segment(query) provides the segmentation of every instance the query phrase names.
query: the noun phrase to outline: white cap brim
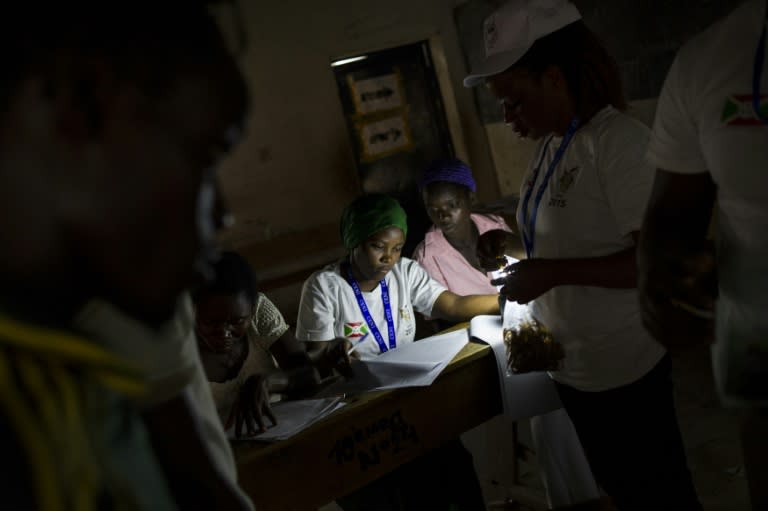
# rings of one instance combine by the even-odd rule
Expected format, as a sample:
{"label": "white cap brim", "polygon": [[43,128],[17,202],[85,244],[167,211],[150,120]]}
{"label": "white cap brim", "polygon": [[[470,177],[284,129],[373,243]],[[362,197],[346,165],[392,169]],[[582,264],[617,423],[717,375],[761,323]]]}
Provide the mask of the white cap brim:
{"label": "white cap brim", "polygon": [[463,85],[467,88],[471,88],[484,83],[485,79],[503,72],[512,66],[528,51],[529,47],[524,48],[519,48],[497,53],[485,59],[474,68],[469,75],[464,78]]}

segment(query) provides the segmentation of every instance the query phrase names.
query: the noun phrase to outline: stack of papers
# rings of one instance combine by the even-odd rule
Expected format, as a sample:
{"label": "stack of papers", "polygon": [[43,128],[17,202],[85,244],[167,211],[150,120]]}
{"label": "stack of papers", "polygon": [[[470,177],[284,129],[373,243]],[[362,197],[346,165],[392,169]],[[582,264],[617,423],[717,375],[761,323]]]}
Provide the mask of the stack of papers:
{"label": "stack of papers", "polygon": [[[254,440],[272,442],[287,439],[306,429],[319,420],[328,416],[345,405],[341,397],[328,398],[277,402],[272,405],[272,410],[277,420],[277,425],[268,428],[265,432],[252,436],[235,437],[235,426],[231,427],[226,433],[231,440]],[[269,419],[265,419],[266,423],[270,423]]]}
{"label": "stack of papers", "polygon": [[323,395],[338,395],[344,393],[355,393],[378,390],[387,390],[406,387],[429,386],[469,341],[469,336],[466,329],[430,337],[412,343],[405,344],[371,359],[353,361],[352,368],[355,377],[339,382],[327,388]]}
{"label": "stack of papers", "polygon": [[[507,370],[506,347],[503,340],[502,316],[476,316],[470,323],[470,335],[490,345],[494,352],[499,373],[504,414],[515,420],[541,415],[562,408],[556,388],[548,373],[544,372],[535,372],[520,374],[514,374]],[[515,303],[506,303],[505,314],[522,314],[521,310],[515,310],[512,305],[522,307]]]}

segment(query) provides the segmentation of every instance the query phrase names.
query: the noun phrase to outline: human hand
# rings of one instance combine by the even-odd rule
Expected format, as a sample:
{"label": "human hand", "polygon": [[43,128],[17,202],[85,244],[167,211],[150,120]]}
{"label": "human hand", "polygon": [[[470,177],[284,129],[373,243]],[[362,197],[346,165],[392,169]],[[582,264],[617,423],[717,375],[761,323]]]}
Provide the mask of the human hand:
{"label": "human hand", "polygon": [[506,276],[490,281],[494,285],[503,285],[500,294],[510,301],[515,301],[521,304],[527,303],[540,296],[551,289],[555,284],[553,273],[546,260],[542,259],[525,259],[509,266],[505,270]]}
{"label": "human hand", "polygon": [[345,338],[336,338],[326,344],[325,349],[321,358],[323,365],[329,369],[336,369],[344,378],[351,378],[353,375],[351,364],[352,359],[359,359],[360,355],[354,351],[349,353],[353,346],[351,342]]}
{"label": "human hand", "polygon": [[509,233],[503,230],[497,229],[488,231],[479,236],[476,251],[479,262],[482,268],[486,271],[494,271],[499,269],[501,265],[505,264],[504,257],[508,249],[507,244]]}
{"label": "human hand", "polygon": [[273,426],[278,423],[271,409],[267,376],[256,374],[249,377],[240,388],[239,393],[234,405],[234,413],[236,425],[235,436],[239,439],[243,434],[243,426],[245,426],[247,436],[253,436],[266,430],[264,418],[269,418]]}
{"label": "human hand", "polygon": [[703,246],[695,249],[679,246],[668,246],[661,250],[657,249],[639,261],[638,284],[640,305],[643,324],[655,339],[665,346],[709,342],[714,339],[714,309],[717,292],[716,262],[713,245],[709,242]]}
{"label": "human hand", "polygon": [[324,383],[317,368],[307,359],[303,364],[282,371],[283,374],[275,373],[275,380],[283,379],[285,382],[283,393],[287,399],[301,399],[311,395],[318,391]]}

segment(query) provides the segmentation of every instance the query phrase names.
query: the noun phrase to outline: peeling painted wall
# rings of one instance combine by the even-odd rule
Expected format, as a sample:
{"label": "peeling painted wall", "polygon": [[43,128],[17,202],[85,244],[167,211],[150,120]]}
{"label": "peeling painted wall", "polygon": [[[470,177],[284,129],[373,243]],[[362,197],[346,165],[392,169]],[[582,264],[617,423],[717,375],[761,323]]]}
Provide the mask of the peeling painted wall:
{"label": "peeling painted wall", "polygon": [[[221,173],[225,197],[237,219],[235,227],[222,236],[223,244],[237,248],[255,246],[271,254],[275,265],[288,257],[304,257],[309,254],[292,240],[305,231],[308,236],[324,236],[338,220],[342,207],[359,192],[350,141],[330,64],[332,59],[401,45],[437,37],[439,53],[435,60],[445,64],[441,82],[450,88],[453,130],[455,145],[474,166],[483,196],[490,200],[498,196],[497,182],[485,134],[473,108],[471,95],[461,85],[465,70],[453,19],[453,8],[457,2],[449,0],[391,0],[387,2],[336,0],[320,4],[308,1],[264,2],[241,2],[242,24],[247,34],[248,47],[241,59],[251,90],[252,99],[250,120],[244,142],[225,163]],[[327,239],[326,245],[338,244],[338,239]]]}

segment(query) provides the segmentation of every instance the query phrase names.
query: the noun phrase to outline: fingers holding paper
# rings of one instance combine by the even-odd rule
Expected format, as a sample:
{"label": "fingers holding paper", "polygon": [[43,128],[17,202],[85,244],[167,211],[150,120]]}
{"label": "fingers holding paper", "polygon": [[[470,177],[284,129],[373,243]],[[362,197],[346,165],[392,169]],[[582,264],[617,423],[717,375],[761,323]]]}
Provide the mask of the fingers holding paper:
{"label": "fingers holding paper", "polygon": [[337,338],[329,343],[326,357],[328,358],[330,366],[337,370],[340,374],[346,378],[351,378],[353,374],[351,366],[351,360],[360,358],[359,354],[354,351],[354,346],[347,338]]}
{"label": "fingers holding paper", "polygon": [[360,357],[353,351],[354,346],[348,339],[339,337],[328,341],[304,343],[311,359],[323,378],[332,374],[334,370],[346,378],[350,378],[352,375],[351,360]]}

